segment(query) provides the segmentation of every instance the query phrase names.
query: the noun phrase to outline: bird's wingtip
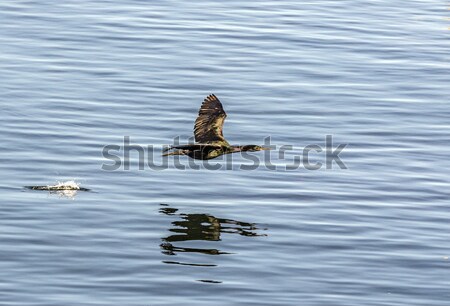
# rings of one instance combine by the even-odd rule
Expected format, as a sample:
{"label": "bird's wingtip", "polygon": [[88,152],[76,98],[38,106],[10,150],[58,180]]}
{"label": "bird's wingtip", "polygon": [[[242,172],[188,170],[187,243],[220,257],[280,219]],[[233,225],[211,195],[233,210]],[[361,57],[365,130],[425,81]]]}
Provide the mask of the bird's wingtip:
{"label": "bird's wingtip", "polygon": [[216,95],[213,93],[210,94],[204,99],[208,101],[216,100],[218,99]]}

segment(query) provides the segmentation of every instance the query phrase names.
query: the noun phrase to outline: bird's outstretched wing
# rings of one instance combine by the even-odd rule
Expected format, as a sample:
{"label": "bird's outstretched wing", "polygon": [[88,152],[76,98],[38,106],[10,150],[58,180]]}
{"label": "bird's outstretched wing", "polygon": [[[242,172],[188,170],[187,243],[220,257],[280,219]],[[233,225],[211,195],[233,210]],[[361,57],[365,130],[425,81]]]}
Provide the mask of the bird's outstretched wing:
{"label": "bird's outstretched wing", "polygon": [[227,142],[223,136],[223,126],[226,115],[221,103],[217,97],[213,94],[206,97],[199,111],[199,115],[195,121],[194,130],[195,141],[199,143],[220,145],[229,146],[228,142]]}

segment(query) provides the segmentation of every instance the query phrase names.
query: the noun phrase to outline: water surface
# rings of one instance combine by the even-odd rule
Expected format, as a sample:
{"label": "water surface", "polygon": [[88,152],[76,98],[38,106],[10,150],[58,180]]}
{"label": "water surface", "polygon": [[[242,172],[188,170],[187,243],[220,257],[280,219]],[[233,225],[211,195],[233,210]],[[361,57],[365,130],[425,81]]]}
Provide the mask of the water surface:
{"label": "water surface", "polygon": [[[0,305],[331,305],[449,305],[449,182],[450,97],[448,10],[442,1],[319,1],[299,3],[295,1],[217,2],[153,1],[3,1],[0,5],[0,72],[0,130],[2,134],[0,196]],[[333,135],[334,143],[349,143],[341,157],[349,169],[272,171],[262,165],[253,171],[192,169],[138,170],[137,153],[132,151],[130,170],[103,171],[102,147],[109,144],[121,145],[127,135],[133,144],[162,146],[178,136],[185,140],[192,135],[193,123],[203,98],[213,92],[221,99],[228,114],[224,132],[232,144],[260,144],[269,135],[275,145],[294,145],[285,161],[272,151],[273,163],[283,167],[308,144],[324,145],[326,135]],[[26,190],[23,186],[53,184],[71,179],[92,191],[72,195]],[[241,157],[235,156],[234,165],[248,162]],[[317,154],[315,160],[323,160],[323,155]],[[157,150],[154,161],[161,161]]]}

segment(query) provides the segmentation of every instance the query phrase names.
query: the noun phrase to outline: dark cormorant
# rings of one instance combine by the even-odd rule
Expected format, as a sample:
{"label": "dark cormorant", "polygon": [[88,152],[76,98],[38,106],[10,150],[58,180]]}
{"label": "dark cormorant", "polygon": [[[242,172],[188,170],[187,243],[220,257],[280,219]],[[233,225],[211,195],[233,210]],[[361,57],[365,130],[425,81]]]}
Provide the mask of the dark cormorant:
{"label": "dark cormorant", "polygon": [[258,151],[271,149],[257,145],[232,146],[224,138],[222,130],[226,114],[219,100],[213,93],[205,98],[203,103],[199,111],[199,114],[195,122],[194,128],[195,144],[179,145],[171,146],[164,151],[175,150],[162,156],[177,155],[186,155],[192,158],[204,160],[212,159],[225,154],[248,151]]}

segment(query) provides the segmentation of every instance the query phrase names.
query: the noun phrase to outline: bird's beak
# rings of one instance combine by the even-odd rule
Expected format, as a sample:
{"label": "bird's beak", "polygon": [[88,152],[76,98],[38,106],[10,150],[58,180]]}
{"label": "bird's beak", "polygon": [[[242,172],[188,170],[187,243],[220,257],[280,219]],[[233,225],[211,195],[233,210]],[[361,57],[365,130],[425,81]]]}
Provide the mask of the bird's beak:
{"label": "bird's beak", "polygon": [[269,147],[261,147],[261,150],[270,150],[273,148]]}

